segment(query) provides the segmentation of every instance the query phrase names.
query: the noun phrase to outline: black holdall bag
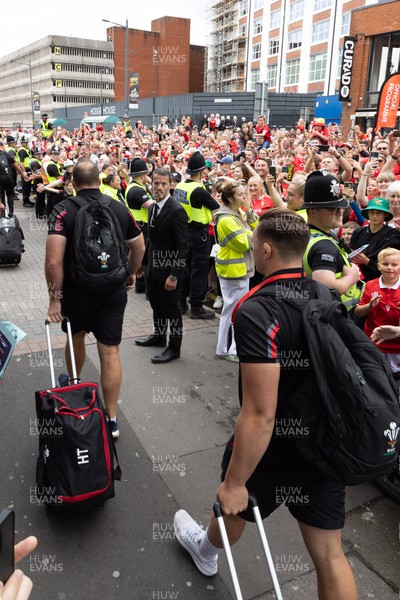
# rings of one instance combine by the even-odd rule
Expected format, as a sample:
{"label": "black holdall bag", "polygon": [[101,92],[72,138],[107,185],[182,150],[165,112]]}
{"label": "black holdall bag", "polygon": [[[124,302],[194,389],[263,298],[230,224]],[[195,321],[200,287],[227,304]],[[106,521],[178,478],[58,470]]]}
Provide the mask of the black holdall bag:
{"label": "black holdall bag", "polygon": [[23,242],[24,238],[23,232],[20,226],[18,218],[15,215],[9,218],[5,218],[3,215],[0,219],[0,266],[15,266],[19,264],[21,260],[21,254],[25,251]]}
{"label": "black holdall bag", "polygon": [[37,461],[36,484],[36,496],[39,504],[60,508],[68,512],[85,509],[101,505],[107,500],[115,496],[114,479],[121,479],[121,473],[109,424],[108,417],[100,396],[97,383],[82,383],[77,379],[70,324],[67,319],[67,327],[73,374],[73,384],[63,387],[56,387],[50,337],[49,324],[46,320],[46,328],[52,384],[50,389],[37,391],[35,395],[37,420],[36,429],[39,436],[39,455]]}
{"label": "black holdall bag", "polygon": [[100,200],[88,202],[77,196],[68,198],[80,207],[74,225],[71,260],[71,271],[73,279],[78,288],[89,293],[106,292],[111,291],[124,284],[130,272],[129,264],[125,248],[120,224],[109,204],[115,201],[104,194]]}

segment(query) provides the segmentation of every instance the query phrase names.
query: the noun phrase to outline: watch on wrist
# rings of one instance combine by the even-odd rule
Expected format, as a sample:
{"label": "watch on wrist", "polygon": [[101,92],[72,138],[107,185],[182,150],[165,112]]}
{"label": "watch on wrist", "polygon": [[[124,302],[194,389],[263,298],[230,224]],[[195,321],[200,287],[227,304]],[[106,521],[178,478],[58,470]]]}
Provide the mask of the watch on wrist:
{"label": "watch on wrist", "polygon": [[175,275],[170,275],[169,278],[173,281],[177,281],[178,277]]}

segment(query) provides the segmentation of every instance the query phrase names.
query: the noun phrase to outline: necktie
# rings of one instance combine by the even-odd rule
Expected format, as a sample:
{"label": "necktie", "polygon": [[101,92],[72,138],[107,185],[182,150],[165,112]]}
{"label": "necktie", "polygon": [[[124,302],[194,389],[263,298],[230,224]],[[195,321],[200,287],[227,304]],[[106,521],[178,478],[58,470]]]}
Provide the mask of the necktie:
{"label": "necktie", "polygon": [[152,222],[153,227],[158,216],[160,211],[160,208],[157,203],[154,208]]}

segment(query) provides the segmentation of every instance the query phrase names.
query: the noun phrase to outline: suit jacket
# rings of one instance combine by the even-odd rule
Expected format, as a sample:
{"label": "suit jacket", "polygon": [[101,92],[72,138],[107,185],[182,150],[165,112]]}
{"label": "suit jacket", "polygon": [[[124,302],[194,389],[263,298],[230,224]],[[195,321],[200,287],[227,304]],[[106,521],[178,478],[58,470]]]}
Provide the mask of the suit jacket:
{"label": "suit jacket", "polygon": [[156,281],[165,281],[169,275],[174,275],[181,279],[184,275],[186,267],[189,239],[188,217],[186,212],[179,203],[171,197],[169,197],[153,224],[153,217],[156,204],[154,203],[149,210],[149,222],[148,231],[149,237],[145,255],[144,263],[146,266],[146,276],[150,276]]}

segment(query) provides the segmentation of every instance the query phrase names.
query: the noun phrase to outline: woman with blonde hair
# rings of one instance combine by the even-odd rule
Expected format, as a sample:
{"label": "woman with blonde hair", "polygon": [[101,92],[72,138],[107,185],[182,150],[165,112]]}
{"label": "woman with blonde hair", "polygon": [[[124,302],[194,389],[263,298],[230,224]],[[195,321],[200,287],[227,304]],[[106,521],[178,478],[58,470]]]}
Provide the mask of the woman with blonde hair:
{"label": "woman with blonde hair", "polygon": [[218,185],[221,196],[222,206],[213,213],[215,222],[218,243],[220,247],[215,262],[216,270],[222,292],[223,304],[218,335],[218,340],[216,353],[218,358],[237,362],[236,345],[233,336],[231,340],[228,339],[233,309],[242,296],[249,291],[249,280],[254,273],[254,264],[252,250],[252,231],[256,225],[258,218],[252,209],[250,200],[247,196],[245,188],[241,183],[231,180],[227,180]]}

